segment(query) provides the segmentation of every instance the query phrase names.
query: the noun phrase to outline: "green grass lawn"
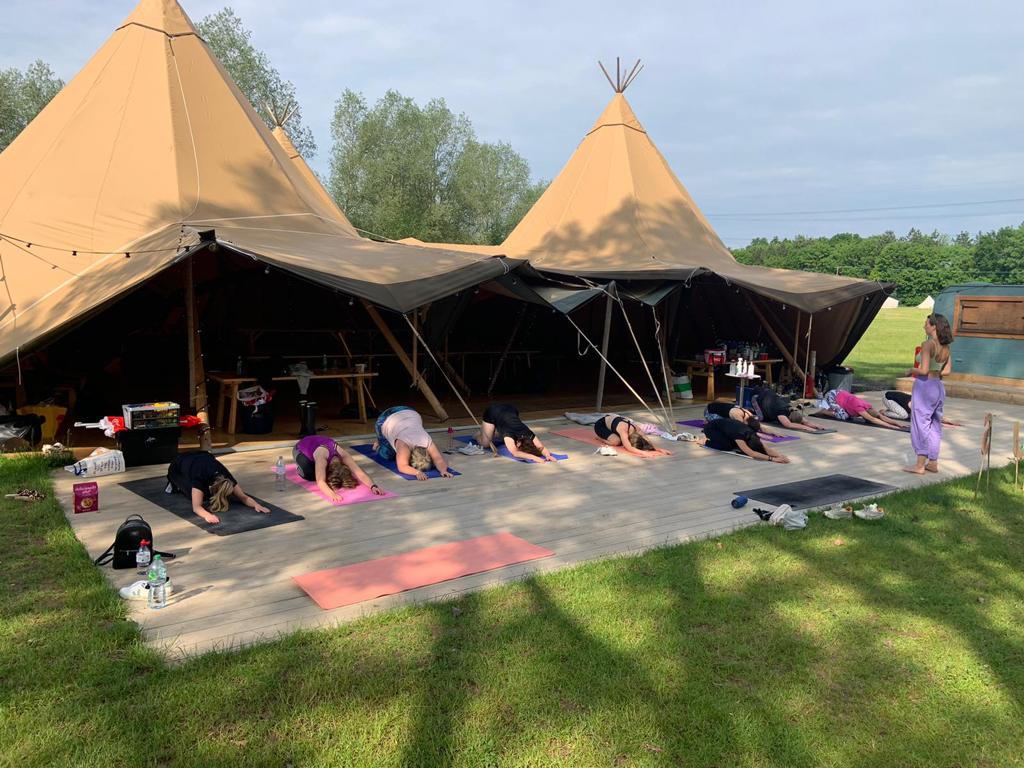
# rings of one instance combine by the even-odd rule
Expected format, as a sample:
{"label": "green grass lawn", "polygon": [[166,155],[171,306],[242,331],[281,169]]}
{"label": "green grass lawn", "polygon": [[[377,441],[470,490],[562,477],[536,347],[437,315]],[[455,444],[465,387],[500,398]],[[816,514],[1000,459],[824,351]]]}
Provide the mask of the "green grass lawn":
{"label": "green grass lawn", "polygon": [[[0,765],[7,766],[536,766],[1024,766],[1024,502],[1004,472],[995,474],[988,497],[975,504],[969,479],[888,497],[881,522],[829,521],[816,515],[802,533],[761,526],[721,538],[595,563],[439,604],[430,604],[368,618],[332,631],[306,632],[237,653],[215,653],[172,667],[141,644],[118,599],[78,543],[55,503],[0,502]],[[0,491],[28,485],[49,492],[49,480],[38,461],[0,459]]]}
{"label": "green grass lawn", "polygon": [[881,388],[890,386],[895,379],[902,376],[913,363],[914,350],[925,338],[923,324],[930,310],[911,308],[882,309],[862,338],[851,352],[844,364],[855,369],[857,384],[872,384]]}

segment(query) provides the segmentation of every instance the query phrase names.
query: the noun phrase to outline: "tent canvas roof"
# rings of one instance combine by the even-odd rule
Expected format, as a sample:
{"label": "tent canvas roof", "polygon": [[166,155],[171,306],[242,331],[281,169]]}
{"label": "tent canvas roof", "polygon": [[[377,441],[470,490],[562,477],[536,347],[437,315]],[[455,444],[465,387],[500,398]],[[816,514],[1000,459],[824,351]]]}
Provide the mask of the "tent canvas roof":
{"label": "tent canvas roof", "polygon": [[285,269],[402,312],[509,271],[509,264],[487,256],[374,242],[361,238],[318,183],[314,184],[285,152],[199,36],[176,0],[143,0],[105,44],[0,157],[0,254],[3,282],[0,294],[0,358],[69,323],[186,257],[198,242],[197,230],[215,229],[218,241]]}

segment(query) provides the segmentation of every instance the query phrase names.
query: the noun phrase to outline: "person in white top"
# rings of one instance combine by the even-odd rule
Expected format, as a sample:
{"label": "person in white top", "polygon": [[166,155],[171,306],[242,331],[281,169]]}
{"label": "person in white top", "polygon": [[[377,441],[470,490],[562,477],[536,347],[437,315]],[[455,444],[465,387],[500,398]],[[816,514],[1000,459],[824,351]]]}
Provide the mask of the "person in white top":
{"label": "person in white top", "polygon": [[423,426],[422,417],[413,409],[407,406],[396,406],[383,411],[378,418],[375,426],[377,438],[373,445],[373,450],[384,460],[395,460],[398,471],[404,474],[414,475],[417,480],[427,480],[426,472],[435,467],[442,477],[449,478],[454,477],[443,456]]}

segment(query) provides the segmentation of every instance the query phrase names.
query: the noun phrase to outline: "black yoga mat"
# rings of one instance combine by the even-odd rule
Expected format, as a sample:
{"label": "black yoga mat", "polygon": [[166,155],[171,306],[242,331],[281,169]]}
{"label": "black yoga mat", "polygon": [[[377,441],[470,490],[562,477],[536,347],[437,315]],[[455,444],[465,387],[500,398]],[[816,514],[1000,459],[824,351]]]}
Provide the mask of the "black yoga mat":
{"label": "black yoga mat", "polygon": [[167,482],[166,477],[156,477],[126,482],[119,484],[128,490],[213,535],[224,536],[286,524],[305,519],[301,516],[293,514],[261,499],[256,499],[271,510],[269,515],[262,514],[233,500],[227,511],[218,515],[221,521],[217,524],[209,524],[193,512],[190,501],[184,494],[177,492],[169,494],[164,492]]}
{"label": "black yoga mat", "polygon": [[775,506],[787,503],[795,509],[807,509],[860,498],[879,495],[895,490],[894,486],[875,482],[840,474],[834,474],[817,478],[748,490],[736,491],[734,495],[741,495],[753,500]]}

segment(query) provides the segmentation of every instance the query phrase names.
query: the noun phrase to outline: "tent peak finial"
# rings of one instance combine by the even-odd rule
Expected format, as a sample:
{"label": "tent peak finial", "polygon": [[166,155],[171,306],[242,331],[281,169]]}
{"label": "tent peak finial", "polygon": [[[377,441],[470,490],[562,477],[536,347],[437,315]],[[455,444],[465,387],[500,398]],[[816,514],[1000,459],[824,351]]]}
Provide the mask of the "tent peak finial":
{"label": "tent peak finial", "polygon": [[598,61],[599,66],[615,93],[623,93],[636,78],[642,70],[643,66],[640,59],[637,59],[634,65],[624,77],[620,62],[620,58],[616,56],[616,77],[614,82],[602,62]]}

